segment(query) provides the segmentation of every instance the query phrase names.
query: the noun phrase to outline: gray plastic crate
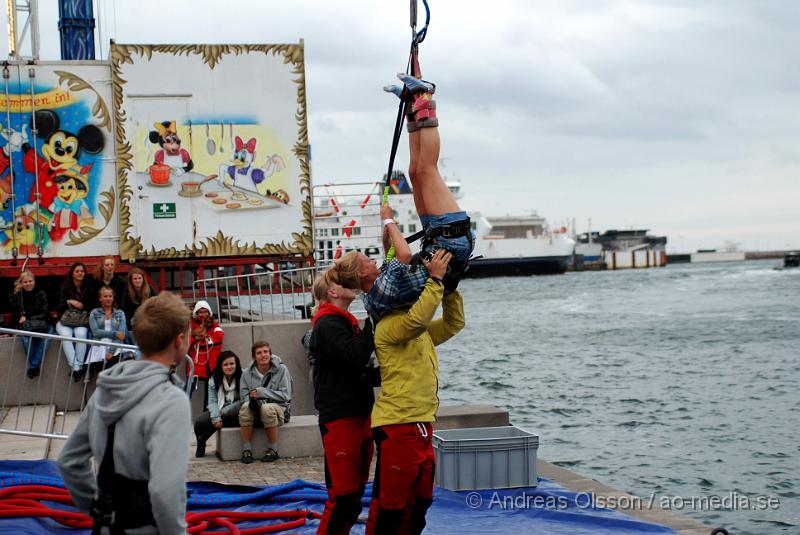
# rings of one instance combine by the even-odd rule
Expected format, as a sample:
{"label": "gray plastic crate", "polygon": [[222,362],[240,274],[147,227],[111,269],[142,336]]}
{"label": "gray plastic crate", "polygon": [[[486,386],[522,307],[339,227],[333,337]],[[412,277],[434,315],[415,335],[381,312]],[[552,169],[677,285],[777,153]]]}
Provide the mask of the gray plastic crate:
{"label": "gray plastic crate", "polygon": [[537,474],[536,463],[539,440],[538,436],[514,426],[442,430],[433,432],[432,442],[436,455],[436,467],[435,482],[437,486],[450,490],[465,490],[531,487],[537,486]]}

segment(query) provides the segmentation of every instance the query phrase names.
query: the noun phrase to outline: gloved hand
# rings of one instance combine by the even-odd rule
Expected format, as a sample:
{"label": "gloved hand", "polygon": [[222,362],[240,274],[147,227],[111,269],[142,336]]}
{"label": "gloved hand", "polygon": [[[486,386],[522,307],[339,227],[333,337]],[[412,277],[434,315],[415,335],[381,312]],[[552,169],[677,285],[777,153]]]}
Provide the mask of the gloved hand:
{"label": "gloved hand", "polygon": [[456,290],[458,285],[460,281],[460,278],[454,275],[449,271],[442,277],[442,282],[444,289],[444,295],[448,295]]}

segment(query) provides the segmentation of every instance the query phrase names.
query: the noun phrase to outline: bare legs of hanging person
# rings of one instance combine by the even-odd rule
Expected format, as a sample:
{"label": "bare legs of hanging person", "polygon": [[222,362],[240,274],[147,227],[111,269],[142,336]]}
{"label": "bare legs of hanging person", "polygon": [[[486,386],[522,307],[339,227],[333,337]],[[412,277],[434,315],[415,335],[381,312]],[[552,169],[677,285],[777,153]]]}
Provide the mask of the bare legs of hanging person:
{"label": "bare legs of hanging person", "polygon": [[434,89],[433,85],[401,72],[398,77],[406,87],[396,86],[388,86],[383,89],[402,98],[408,98],[407,111],[407,123],[409,135],[409,150],[410,154],[409,175],[412,183],[414,202],[418,214],[423,220],[430,216],[440,215],[460,211],[459,207],[438,169],[438,162],[440,150],[440,138],[436,113],[436,105],[432,97]]}

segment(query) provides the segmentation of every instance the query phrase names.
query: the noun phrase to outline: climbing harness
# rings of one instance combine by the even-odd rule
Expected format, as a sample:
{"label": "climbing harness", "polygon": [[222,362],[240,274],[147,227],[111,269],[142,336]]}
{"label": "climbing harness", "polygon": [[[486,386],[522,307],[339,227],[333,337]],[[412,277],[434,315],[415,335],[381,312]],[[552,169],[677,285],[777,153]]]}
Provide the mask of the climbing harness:
{"label": "climbing harness", "polygon": [[92,502],[90,508],[90,515],[93,521],[93,535],[101,535],[103,526],[109,528],[112,535],[124,535],[126,529],[131,529],[151,525],[156,525],[152,510],[148,488],[148,480],[134,480],[121,475],[116,472],[113,453],[116,421],[108,427],[106,446],[97,477],[98,495]]}

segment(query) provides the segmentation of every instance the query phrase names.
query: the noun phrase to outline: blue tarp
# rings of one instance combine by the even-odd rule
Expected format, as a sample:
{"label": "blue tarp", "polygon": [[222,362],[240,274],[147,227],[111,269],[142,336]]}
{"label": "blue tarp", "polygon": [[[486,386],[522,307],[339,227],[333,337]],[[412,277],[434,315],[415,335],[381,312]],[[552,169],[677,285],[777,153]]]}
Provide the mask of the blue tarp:
{"label": "blue tarp", "polygon": [[[533,488],[471,492],[455,492],[437,488],[433,504],[428,513],[426,533],[436,534],[483,535],[488,533],[588,535],[677,534],[673,529],[641,521],[611,510],[592,507],[590,495],[570,492],[549,480],[539,478],[539,487]],[[192,482],[188,484],[190,511],[217,509],[244,511],[263,511],[309,509],[321,512],[326,492],[322,485],[298,480],[284,485],[270,486],[235,486],[206,482]],[[25,484],[40,484],[64,487],[57,466],[53,461],[0,461],[0,488]],[[0,534],[68,533],[78,535],[89,535],[90,531],[66,528],[52,521],[34,518],[0,519]],[[293,529],[291,533],[314,534],[319,521],[311,519],[303,528]],[[353,528],[353,533],[364,533],[364,523]],[[366,516],[370,492],[369,487],[362,516]],[[240,528],[255,527],[256,523],[239,523]],[[48,503],[51,507],[63,507],[56,504]]]}

